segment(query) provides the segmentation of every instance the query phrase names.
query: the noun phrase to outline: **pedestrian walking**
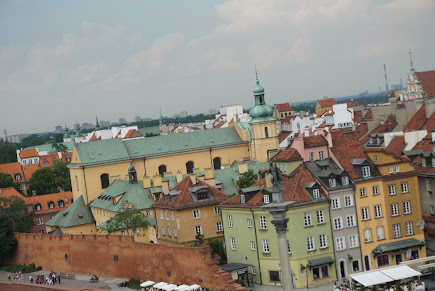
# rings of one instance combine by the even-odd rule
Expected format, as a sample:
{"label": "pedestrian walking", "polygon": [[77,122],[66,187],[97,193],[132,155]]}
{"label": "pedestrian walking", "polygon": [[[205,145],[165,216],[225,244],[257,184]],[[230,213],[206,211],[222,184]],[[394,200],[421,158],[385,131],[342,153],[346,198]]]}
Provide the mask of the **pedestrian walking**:
{"label": "pedestrian walking", "polygon": [[29,282],[32,283],[33,283],[33,279],[32,275],[29,275]]}
{"label": "pedestrian walking", "polygon": [[59,285],[61,283],[61,279],[60,275],[57,276],[58,280]]}
{"label": "pedestrian walking", "polygon": [[11,281],[11,276],[9,272],[7,275],[9,281]]}

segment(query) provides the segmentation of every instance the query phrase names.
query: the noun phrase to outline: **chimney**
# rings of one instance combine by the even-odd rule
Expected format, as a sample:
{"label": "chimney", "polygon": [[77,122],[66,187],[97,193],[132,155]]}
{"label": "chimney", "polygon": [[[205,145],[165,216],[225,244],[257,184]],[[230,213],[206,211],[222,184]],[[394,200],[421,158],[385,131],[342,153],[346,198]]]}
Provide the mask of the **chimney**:
{"label": "chimney", "polygon": [[159,175],[154,175],[153,178],[153,185],[154,187],[158,187],[162,186],[162,177]]}
{"label": "chimney", "polygon": [[164,174],[164,177],[167,177],[172,176],[172,172],[164,172],[163,176]]}
{"label": "chimney", "polygon": [[180,183],[182,180],[183,179],[182,175],[183,174],[179,171],[176,172],[177,183]]}
{"label": "chimney", "polygon": [[189,176],[191,180],[194,185],[196,184],[196,176],[195,175],[191,175]]}
{"label": "chimney", "polygon": [[213,186],[217,185],[215,183],[214,171],[213,168],[205,168],[205,176],[204,174],[205,182],[208,184],[212,186]]}
{"label": "chimney", "polygon": [[144,176],[143,179],[143,185],[144,189],[150,188],[151,186],[151,180],[149,176]]}
{"label": "chimney", "polygon": [[195,173],[195,174],[200,172],[199,169],[200,168],[193,168],[193,173]]}
{"label": "chimney", "polygon": [[169,181],[163,181],[162,184],[162,192],[165,193],[169,192],[170,188],[169,185]]}
{"label": "chimney", "polygon": [[238,166],[239,169],[239,173],[242,174],[248,171],[248,168],[247,163],[240,163]]}

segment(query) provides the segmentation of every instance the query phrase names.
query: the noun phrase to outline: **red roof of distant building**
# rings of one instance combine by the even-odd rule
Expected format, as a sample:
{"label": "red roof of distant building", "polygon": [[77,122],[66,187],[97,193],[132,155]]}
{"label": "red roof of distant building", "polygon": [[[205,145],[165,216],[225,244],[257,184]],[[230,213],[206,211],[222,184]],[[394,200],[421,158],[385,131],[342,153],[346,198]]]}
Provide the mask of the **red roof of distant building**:
{"label": "red roof of distant building", "polygon": [[385,133],[392,132],[397,125],[396,116],[394,115],[390,115],[383,123],[374,129],[367,135],[361,140],[364,143],[368,141],[370,137],[371,134],[380,133]]}
{"label": "red roof of distant building", "polygon": [[28,149],[30,150],[26,150],[20,151],[20,158],[24,158],[37,157],[38,155],[38,153],[36,149]]}
{"label": "red roof of distant building", "polygon": [[281,132],[278,136],[278,140],[280,144],[283,140],[284,140],[289,136],[291,132],[285,131]]}
{"label": "red roof of distant building", "polygon": [[354,132],[358,139],[359,139],[365,134],[368,132],[368,125],[366,123],[363,123],[359,124],[356,128]]}
{"label": "red roof of distant building", "polygon": [[391,142],[389,144],[386,149],[391,152],[395,155],[397,156],[401,156],[403,152],[406,145],[404,136],[395,136]]}
{"label": "red roof of distant building", "polygon": [[36,170],[40,169],[40,165],[38,164],[32,164],[34,165],[30,165],[22,166],[22,167],[24,174],[25,177],[27,181],[29,181],[32,175]]}
{"label": "red roof of distant building", "polygon": [[289,115],[285,117],[281,122],[284,123],[282,122],[288,123],[294,118],[297,116],[295,115]]}
{"label": "red roof of distant building", "polygon": [[278,112],[283,112],[292,111],[292,108],[290,104],[288,103],[283,103],[281,104],[275,104],[276,108]]}
{"label": "red roof of distant building", "polygon": [[223,125],[224,125],[225,122],[222,121],[220,122],[216,125],[212,128],[214,129],[219,128]]}
{"label": "red roof of distant building", "polygon": [[365,120],[369,120],[373,119],[373,117],[371,109],[369,109],[362,119]]}
{"label": "red roof of distant building", "polygon": [[[422,159],[420,155],[413,160],[411,164],[417,172],[419,172],[435,174],[435,168],[433,167],[429,164],[428,166],[424,167],[422,165]],[[433,144],[432,145],[433,147]]]}
{"label": "red roof of distant building", "polygon": [[426,96],[430,97],[434,97],[435,95],[435,70],[431,70],[433,71],[416,72],[418,80],[420,81],[423,89],[426,93]]}
{"label": "red roof of distant building", "polygon": [[286,161],[301,160],[302,158],[298,151],[296,149],[289,147],[287,149],[279,151],[277,155],[276,155],[269,160],[273,161]]}
{"label": "red roof of distant building", "polygon": [[314,147],[328,145],[328,143],[326,139],[321,135],[315,135],[311,136],[305,137],[303,139],[305,148],[310,147]]}
{"label": "red roof of distant building", "polygon": [[432,140],[432,135],[430,131],[426,136],[413,147],[413,150],[419,150],[419,149],[423,151],[433,151],[434,146],[434,142]]}
{"label": "red roof of distant building", "polygon": [[124,137],[124,139],[133,138],[139,137],[143,137],[143,136],[140,132],[135,129],[130,129],[126,134]]}
{"label": "red roof of distant building", "polygon": [[40,163],[41,167],[53,167],[55,162],[59,160],[58,155],[57,153],[53,153],[55,154],[51,154],[40,156]]}
{"label": "red roof of distant building", "polygon": [[349,108],[353,107],[358,106],[360,105],[358,100],[352,100],[354,101],[350,101],[346,102],[348,108]]}
{"label": "red roof of distant building", "polygon": [[[23,173],[22,170],[21,166],[18,162],[14,162],[12,163],[0,164],[0,172],[6,174],[10,175],[13,178],[14,182],[23,182],[25,178]],[[15,180],[15,174],[20,174],[21,176],[21,180]]]}
{"label": "red roof of distant building", "polygon": [[425,105],[423,105],[411,118],[406,126],[404,127],[403,132],[413,131],[418,130],[422,127],[427,120],[426,117]]}
{"label": "red roof of distant building", "polygon": [[360,123],[362,120],[362,111],[354,111],[354,122],[356,123]]}
{"label": "red roof of distant building", "polygon": [[229,123],[230,124],[234,123],[234,116]]}
{"label": "red roof of distant building", "polygon": [[335,100],[332,98],[329,98],[325,99],[320,99],[316,101],[323,107],[328,107],[333,105],[336,104]]}
{"label": "red roof of distant building", "polygon": [[[71,199],[73,199],[73,193],[69,191],[65,192],[62,192],[49,194],[39,195],[28,197],[25,198],[26,205],[27,204],[41,204],[41,210],[38,211],[37,212],[35,208],[35,213],[38,214],[49,212],[58,211],[65,209],[69,206],[71,205]],[[55,206],[54,208],[50,209],[48,205],[48,202],[54,202]],[[62,207],[59,206],[59,201],[62,200],[64,206]],[[68,202],[66,202],[65,198],[66,197]]]}
{"label": "red roof of distant building", "polygon": [[[152,205],[155,207],[166,207],[174,209],[179,209],[193,207],[197,207],[214,204],[217,204],[226,200],[228,196],[219,190],[208,184],[197,179],[197,183],[198,184],[194,185],[189,175],[178,184],[171,191],[181,191],[173,202],[164,201],[164,197],[161,198]],[[189,189],[189,188],[198,186],[206,186],[212,198],[211,199],[199,200],[195,201]]]}
{"label": "red roof of distant building", "polygon": [[13,197],[15,196],[21,198],[24,202],[26,198],[25,196],[24,196],[15,189],[13,187],[9,187],[7,188],[2,188],[1,191],[0,197],[9,197],[7,198]]}

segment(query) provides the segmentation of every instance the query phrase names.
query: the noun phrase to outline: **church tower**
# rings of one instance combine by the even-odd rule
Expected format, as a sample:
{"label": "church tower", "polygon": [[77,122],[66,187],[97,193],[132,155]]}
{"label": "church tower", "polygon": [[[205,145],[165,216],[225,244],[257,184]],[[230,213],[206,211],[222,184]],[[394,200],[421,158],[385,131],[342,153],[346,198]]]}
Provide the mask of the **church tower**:
{"label": "church tower", "polygon": [[249,123],[251,130],[251,142],[250,147],[251,159],[260,162],[266,162],[268,159],[268,152],[271,150],[279,150],[279,145],[277,133],[276,119],[273,116],[273,108],[266,104],[264,94],[265,96],[264,89],[259,83],[257,71],[256,74],[256,86],[253,91],[255,100],[255,105],[250,109],[249,114],[252,119]]}
{"label": "church tower", "polygon": [[422,82],[418,79],[416,71],[413,66],[412,58],[412,54],[411,50],[409,50],[410,60],[410,70],[408,73],[408,79],[406,83],[406,87],[405,92],[400,95],[400,99],[401,101],[405,101],[420,98],[424,98],[426,97],[426,93],[423,89],[421,83]]}

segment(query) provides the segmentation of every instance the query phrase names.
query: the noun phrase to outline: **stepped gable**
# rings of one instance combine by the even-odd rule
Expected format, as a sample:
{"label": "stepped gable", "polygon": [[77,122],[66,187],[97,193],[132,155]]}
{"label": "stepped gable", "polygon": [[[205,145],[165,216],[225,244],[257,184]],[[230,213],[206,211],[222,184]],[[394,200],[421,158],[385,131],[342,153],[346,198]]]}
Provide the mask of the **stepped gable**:
{"label": "stepped gable", "polygon": [[435,95],[435,70],[431,70],[433,71],[416,72],[418,80],[421,82],[421,85],[426,94],[427,97],[434,97]]}
{"label": "stepped gable", "polygon": [[274,162],[290,161],[297,160],[302,160],[302,158],[299,152],[294,148],[291,148],[290,145],[287,149],[279,151],[278,154],[271,158],[270,160]]}
{"label": "stepped gable", "polygon": [[385,133],[392,132],[397,125],[396,116],[394,115],[390,115],[382,124],[378,126],[374,129],[360,141],[364,143],[365,143],[369,140],[370,136],[370,135],[378,133]]}
{"label": "stepped gable", "polygon": [[[177,196],[175,200],[171,202],[169,201],[165,201],[164,197],[153,203],[152,207],[161,207],[165,208],[178,209],[194,207],[216,204],[220,203],[226,200],[228,196],[219,190],[212,186],[200,180],[196,180],[196,184],[193,183],[190,175],[185,177],[182,181],[171,190],[171,192],[176,192],[181,191]],[[205,186],[210,193],[211,198],[202,200],[195,201],[191,193],[195,190],[194,188],[198,186],[202,188]]]}
{"label": "stepped gable", "polygon": [[[363,159],[369,161],[371,160],[366,153],[362,144],[353,132],[332,131],[331,135],[333,143],[333,147],[331,149],[335,156],[343,167],[349,174],[352,180],[357,180],[361,178],[357,171],[351,163],[351,159]],[[372,176],[379,176],[380,174],[378,170],[373,163],[370,163],[370,168]]]}
{"label": "stepped gable", "polygon": [[395,136],[391,142],[389,144],[386,149],[390,152],[399,157],[403,155],[402,154],[406,145],[404,136]]}
{"label": "stepped gable", "polygon": [[427,121],[425,110],[425,105],[424,105],[412,116],[407,125],[404,127],[403,132],[413,131],[420,130]]}

